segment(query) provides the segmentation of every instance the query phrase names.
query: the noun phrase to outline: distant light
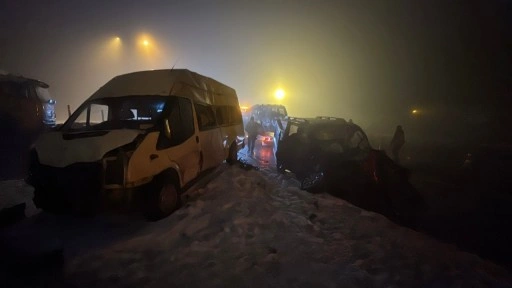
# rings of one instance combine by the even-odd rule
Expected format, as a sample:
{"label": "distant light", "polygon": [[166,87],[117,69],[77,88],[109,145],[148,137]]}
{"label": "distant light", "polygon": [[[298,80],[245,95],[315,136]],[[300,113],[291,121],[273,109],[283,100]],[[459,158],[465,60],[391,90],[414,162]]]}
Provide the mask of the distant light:
{"label": "distant light", "polygon": [[149,45],[149,41],[148,40],[144,40],[143,43],[144,46],[148,46]]}
{"label": "distant light", "polygon": [[418,112],[419,111],[415,109],[411,111],[413,115],[414,114],[417,114]]}
{"label": "distant light", "polygon": [[120,37],[114,35],[107,38],[105,42],[100,48],[101,54],[102,59],[105,60],[109,59],[110,60],[118,60],[121,55],[123,43]]}
{"label": "distant light", "polygon": [[282,89],[278,89],[276,90],[274,96],[275,94],[276,99],[280,100],[284,98],[285,94],[285,91]]}

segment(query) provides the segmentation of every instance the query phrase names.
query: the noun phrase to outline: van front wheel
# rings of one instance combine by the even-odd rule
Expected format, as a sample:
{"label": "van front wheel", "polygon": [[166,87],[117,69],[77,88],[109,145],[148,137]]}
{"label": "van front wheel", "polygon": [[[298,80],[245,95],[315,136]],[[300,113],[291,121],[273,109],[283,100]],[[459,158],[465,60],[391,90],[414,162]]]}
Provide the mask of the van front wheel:
{"label": "van front wheel", "polygon": [[161,219],[169,215],[173,212],[179,207],[180,203],[180,196],[177,188],[175,183],[170,175],[162,174],[155,179],[152,184],[149,192],[150,196],[147,214],[148,219],[154,221]]}

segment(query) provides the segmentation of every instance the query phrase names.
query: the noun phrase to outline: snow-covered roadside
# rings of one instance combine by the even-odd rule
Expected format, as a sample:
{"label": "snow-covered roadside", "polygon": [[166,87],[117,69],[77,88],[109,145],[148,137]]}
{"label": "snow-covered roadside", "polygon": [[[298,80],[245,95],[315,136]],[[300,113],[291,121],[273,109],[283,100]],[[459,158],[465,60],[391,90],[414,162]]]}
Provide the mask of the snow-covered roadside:
{"label": "snow-covered roadside", "polygon": [[329,195],[312,195],[297,188],[294,182],[285,176],[265,171],[245,170],[233,165],[203,188],[198,189],[184,207],[166,219],[145,225],[128,237],[100,245],[67,258],[64,276],[67,284],[82,287],[146,287],[180,286],[185,287],[438,287],[512,287],[512,277],[506,270],[471,254],[458,251],[455,246],[443,244],[427,236],[396,225],[380,215],[363,210]]}
{"label": "snow-covered roadside", "polygon": [[40,209],[36,208],[32,200],[34,191],[33,187],[29,185],[23,180],[8,180],[4,181],[0,181],[0,210],[14,206],[22,203],[26,203],[25,212],[25,216],[28,217],[32,216],[40,212]]}

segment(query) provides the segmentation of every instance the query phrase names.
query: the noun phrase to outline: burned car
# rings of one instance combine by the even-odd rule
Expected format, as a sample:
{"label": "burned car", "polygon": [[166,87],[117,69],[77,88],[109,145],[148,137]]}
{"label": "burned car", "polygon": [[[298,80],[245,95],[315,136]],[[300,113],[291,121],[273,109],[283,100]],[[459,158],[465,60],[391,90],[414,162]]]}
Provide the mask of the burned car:
{"label": "burned car", "polygon": [[289,170],[295,174],[299,180],[304,180],[313,173],[319,172],[336,159],[342,161],[364,160],[368,158],[371,148],[366,135],[359,126],[348,122],[341,118],[325,117],[318,117],[316,118],[290,118],[286,127],[279,140],[279,148],[276,152],[276,157],[277,169],[281,172]]}
{"label": "burned car", "polygon": [[276,154],[276,162],[277,170],[282,173],[287,170],[295,174],[296,178],[301,182],[301,188],[312,192],[319,191],[327,191],[365,209],[376,211],[389,217],[396,217],[405,218],[409,221],[415,221],[416,213],[421,212],[425,207],[424,201],[408,180],[409,174],[408,170],[395,163],[382,151],[372,148],[364,131],[357,125],[341,118],[329,117],[319,117],[315,118],[290,118],[282,136],[279,140],[279,145]]}

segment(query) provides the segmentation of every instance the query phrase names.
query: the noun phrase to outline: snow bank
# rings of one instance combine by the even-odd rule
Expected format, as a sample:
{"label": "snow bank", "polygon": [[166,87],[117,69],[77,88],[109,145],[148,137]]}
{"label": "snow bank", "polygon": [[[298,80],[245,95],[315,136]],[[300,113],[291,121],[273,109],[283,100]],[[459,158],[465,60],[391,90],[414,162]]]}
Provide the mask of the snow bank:
{"label": "snow bank", "polygon": [[23,180],[9,180],[5,181],[0,181],[0,210],[11,207],[21,203],[26,203],[25,213],[26,217],[33,216],[41,211],[35,207],[32,200],[34,191],[33,187],[29,185]]}
{"label": "snow bank", "polygon": [[94,247],[68,258],[66,269],[66,284],[82,287],[161,287],[166,286],[199,287],[437,287],[510,287],[512,280],[507,271],[474,255],[458,251],[454,246],[442,244],[417,232],[397,226],[380,215],[363,210],[329,195],[313,195],[299,189],[293,179],[266,171],[244,170],[233,165],[204,187],[194,191],[185,206],[166,219],[145,225],[129,237]]}

